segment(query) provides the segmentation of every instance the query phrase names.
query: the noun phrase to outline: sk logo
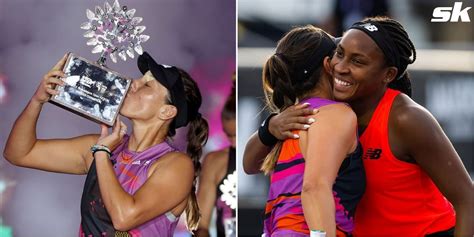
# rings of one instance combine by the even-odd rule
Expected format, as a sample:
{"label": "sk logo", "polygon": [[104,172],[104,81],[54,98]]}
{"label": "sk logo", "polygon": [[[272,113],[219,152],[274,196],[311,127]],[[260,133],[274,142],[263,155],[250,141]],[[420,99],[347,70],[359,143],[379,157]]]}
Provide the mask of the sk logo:
{"label": "sk logo", "polygon": [[459,22],[459,19],[461,19],[461,22],[470,22],[470,18],[468,12],[471,8],[472,7],[467,7],[463,9],[462,8],[462,2],[455,2],[453,7],[436,7],[433,11],[431,22]]}
{"label": "sk logo", "polygon": [[381,155],[382,151],[382,149],[368,148],[367,152],[364,154],[363,159],[379,159]]}

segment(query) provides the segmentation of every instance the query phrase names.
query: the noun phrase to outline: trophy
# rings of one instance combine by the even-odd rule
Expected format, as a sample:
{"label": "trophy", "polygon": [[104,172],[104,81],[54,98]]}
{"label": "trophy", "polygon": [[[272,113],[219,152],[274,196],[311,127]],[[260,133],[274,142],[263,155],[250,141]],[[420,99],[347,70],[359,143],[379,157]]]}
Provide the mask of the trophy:
{"label": "trophy", "polygon": [[[219,187],[222,193],[221,200],[234,212],[237,206],[237,175],[235,170],[234,172],[226,177],[223,182]],[[236,220],[235,216],[228,216],[223,219],[224,228],[226,237],[236,237]]]}
{"label": "trophy", "polygon": [[115,0],[112,6],[106,1],[103,8],[97,5],[93,11],[87,9],[86,13],[88,21],[80,25],[82,30],[86,30],[84,37],[88,38],[87,45],[94,46],[92,53],[100,53],[100,57],[95,63],[70,52],[63,70],[66,76],[64,86],[56,86],[59,94],[51,97],[50,102],[98,123],[103,123],[112,127],[131,83],[131,78],[125,76],[108,68],[105,63],[108,56],[115,64],[119,58],[126,62],[127,57],[134,58],[134,53],[141,55],[143,51],[141,44],[149,39],[148,35],[142,34],[147,27],[137,25],[142,21],[142,17],[134,17],[135,9],[129,9],[125,6],[120,6],[119,1]]}

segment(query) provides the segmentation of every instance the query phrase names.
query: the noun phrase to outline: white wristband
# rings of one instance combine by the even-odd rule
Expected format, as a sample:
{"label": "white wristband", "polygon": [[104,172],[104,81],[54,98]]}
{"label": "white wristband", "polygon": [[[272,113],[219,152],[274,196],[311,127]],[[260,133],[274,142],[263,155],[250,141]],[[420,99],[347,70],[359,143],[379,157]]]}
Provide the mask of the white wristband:
{"label": "white wristband", "polygon": [[310,233],[310,237],[326,237],[326,232],[318,230],[311,230]]}

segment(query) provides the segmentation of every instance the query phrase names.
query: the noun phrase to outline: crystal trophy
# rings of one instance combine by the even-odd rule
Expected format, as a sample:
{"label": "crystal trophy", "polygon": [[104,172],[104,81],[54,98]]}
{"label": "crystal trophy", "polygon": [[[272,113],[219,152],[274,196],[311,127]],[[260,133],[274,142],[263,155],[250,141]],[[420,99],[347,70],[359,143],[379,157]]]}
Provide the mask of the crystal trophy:
{"label": "crystal trophy", "polygon": [[[221,199],[227,206],[231,210],[235,213],[235,210],[237,206],[237,179],[237,175],[235,170],[234,172],[230,174],[225,178],[223,182],[219,187],[222,193]],[[236,237],[236,220],[235,216],[225,216],[223,220],[225,235],[227,237]]]}
{"label": "crystal trophy", "polygon": [[142,34],[147,27],[137,25],[142,21],[142,17],[134,17],[135,9],[129,9],[125,6],[120,6],[117,0],[111,5],[106,1],[103,8],[97,5],[93,11],[87,9],[86,13],[88,21],[80,25],[82,30],[86,30],[84,37],[88,38],[87,45],[93,46],[92,53],[100,53],[100,57],[95,63],[70,52],[62,72],[66,74],[64,86],[56,86],[59,94],[51,97],[50,102],[89,119],[96,122],[105,124],[109,126],[113,126],[131,83],[132,79],[110,69],[104,64],[108,56],[116,64],[118,57],[125,62],[128,56],[133,59],[136,51],[140,56],[143,52],[141,44],[149,39],[148,35]]}
{"label": "crystal trophy", "polygon": [[225,236],[228,237],[236,237],[236,219],[235,217],[233,218],[228,218],[224,219],[224,224]]}

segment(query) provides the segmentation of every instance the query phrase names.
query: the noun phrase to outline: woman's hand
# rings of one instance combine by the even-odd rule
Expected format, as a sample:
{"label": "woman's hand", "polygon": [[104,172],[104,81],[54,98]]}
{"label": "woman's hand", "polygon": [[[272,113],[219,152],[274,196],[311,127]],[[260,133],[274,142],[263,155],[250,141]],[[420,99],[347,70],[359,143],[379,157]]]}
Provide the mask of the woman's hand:
{"label": "woman's hand", "polygon": [[126,123],[121,122],[119,117],[117,117],[117,119],[112,129],[112,133],[110,134],[108,133],[108,129],[106,125],[101,124],[101,135],[98,140],[97,144],[103,145],[108,147],[111,151],[115,149],[116,147],[121,141],[123,137],[127,132],[127,128],[125,124]]}
{"label": "woman's hand", "polygon": [[48,72],[44,75],[42,80],[32,98],[32,100],[41,104],[48,102],[52,95],[56,95],[60,92],[54,89],[58,85],[63,85],[66,83],[59,78],[65,78],[65,74],[62,70],[66,61],[68,54],[65,54],[60,61],[58,61],[56,65]]}
{"label": "woman's hand", "polygon": [[280,140],[284,140],[288,138],[299,138],[290,131],[294,130],[307,130],[314,121],[314,118],[308,118],[308,116],[313,115],[320,111],[316,109],[308,108],[310,103],[304,103],[302,104],[294,105],[289,107],[280,113],[272,117],[269,122],[269,130],[271,134]]}

